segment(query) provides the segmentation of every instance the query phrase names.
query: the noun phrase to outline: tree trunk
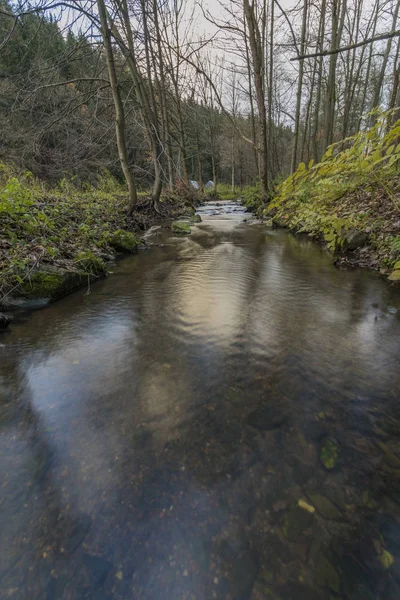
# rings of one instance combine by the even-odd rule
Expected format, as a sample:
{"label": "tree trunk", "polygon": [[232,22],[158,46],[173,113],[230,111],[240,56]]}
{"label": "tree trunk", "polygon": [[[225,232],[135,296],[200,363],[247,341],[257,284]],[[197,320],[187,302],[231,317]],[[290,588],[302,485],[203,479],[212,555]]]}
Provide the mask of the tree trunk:
{"label": "tree trunk", "polygon": [[264,77],[264,63],[262,53],[262,40],[255,15],[254,6],[254,2],[250,5],[249,0],[243,0],[244,14],[247,24],[249,32],[249,40],[253,67],[257,106],[260,120],[259,148],[260,158],[260,180],[261,194],[264,200],[268,197],[269,187],[268,158],[267,135],[267,124],[265,100]]}
{"label": "tree trunk", "polygon": [[[299,138],[300,119],[303,81],[304,67],[304,60],[300,61],[299,69],[297,91],[296,109],[295,116],[295,125],[292,151],[291,166],[291,173],[293,174],[297,167],[297,153]],[[304,0],[303,9],[302,28],[301,35],[300,54],[303,55],[305,50],[305,42],[307,23],[308,0]]]}
{"label": "tree trunk", "polygon": [[122,170],[126,181],[129,193],[129,211],[132,212],[135,208],[137,204],[137,192],[134,178],[129,168],[128,154],[127,149],[125,131],[125,122],[124,109],[119,90],[111,39],[111,33],[108,25],[106,8],[103,0],[97,0],[97,4],[101,26],[101,32],[104,44],[107,68],[115,110],[115,116],[116,136],[118,152]]}

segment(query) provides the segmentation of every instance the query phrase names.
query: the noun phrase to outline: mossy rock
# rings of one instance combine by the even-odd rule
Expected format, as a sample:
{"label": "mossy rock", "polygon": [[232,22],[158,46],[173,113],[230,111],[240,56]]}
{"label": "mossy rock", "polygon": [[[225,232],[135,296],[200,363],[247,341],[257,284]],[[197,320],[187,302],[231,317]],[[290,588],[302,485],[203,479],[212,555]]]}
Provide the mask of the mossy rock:
{"label": "mossy rock", "polygon": [[320,458],[326,469],[331,470],[335,467],[337,463],[339,458],[340,452],[338,445],[331,439],[327,439],[324,443],[321,448],[320,454]]}
{"label": "mossy rock", "polygon": [[177,234],[182,234],[184,235],[191,234],[191,229],[189,224],[185,222],[179,221],[173,222],[171,227],[173,232]]}
{"label": "mossy rock", "polygon": [[80,252],[74,259],[74,261],[77,265],[80,270],[90,275],[96,275],[94,276],[104,275],[107,271],[105,263],[91,251],[86,252]]}
{"label": "mossy rock", "polygon": [[202,221],[202,219],[200,215],[199,214],[195,214],[192,218],[191,221],[194,223],[201,223]]}
{"label": "mossy rock", "polygon": [[33,300],[40,299],[55,300],[62,297],[80,287],[87,282],[87,274],[80,272],[71,272],[61,269],[49,268],[39,270],[30,275],[29,279],[25,280],[21,285],[18,290],[21,296]]}
{"label": "mossy rock", "polygon": [[136,237],[133,233],[123,230],[116,230],[110,239],[110,244],[113,248],[119,252],[127,253],[131,253],[135,251],[139,243]]}

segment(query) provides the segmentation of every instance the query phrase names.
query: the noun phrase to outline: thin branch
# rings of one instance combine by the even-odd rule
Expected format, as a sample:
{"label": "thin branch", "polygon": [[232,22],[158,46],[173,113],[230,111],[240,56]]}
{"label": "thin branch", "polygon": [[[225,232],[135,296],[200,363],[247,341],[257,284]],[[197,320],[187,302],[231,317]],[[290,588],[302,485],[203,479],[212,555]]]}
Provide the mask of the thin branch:
{"label": "thin branch", "polygon": [[361,42],[356,43],[333,50],[328,50],[316,53],[296,56],[289,60],[294,61],[302,60],[308,58],[312,58],[332,55],[340,53],[361,47],[365,45],[384,40],[389,39],[395,38],[400,36],[400,30],[396,30],[389,33],[383,34],[373,37],[367,39]]}

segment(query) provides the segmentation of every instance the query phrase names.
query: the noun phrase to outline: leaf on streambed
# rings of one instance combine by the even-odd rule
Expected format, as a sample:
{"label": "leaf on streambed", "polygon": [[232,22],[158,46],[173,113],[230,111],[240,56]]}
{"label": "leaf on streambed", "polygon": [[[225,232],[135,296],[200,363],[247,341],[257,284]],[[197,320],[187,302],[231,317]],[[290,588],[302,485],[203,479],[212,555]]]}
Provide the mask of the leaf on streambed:
{"label": "leaf on streambed", "polygon": [[394,559],[392,555],[386,550],[383,550],[382,554],[379,556],[379,560],[384,569],[389,569],[392,565],[394,563]]}
{"label": "leaf on streambed", "polygon": [[303,509],[312,514],[315,513],[315,508],[311,505],[309,504],[305,501],[301,499],[298,502],[298,506]]}

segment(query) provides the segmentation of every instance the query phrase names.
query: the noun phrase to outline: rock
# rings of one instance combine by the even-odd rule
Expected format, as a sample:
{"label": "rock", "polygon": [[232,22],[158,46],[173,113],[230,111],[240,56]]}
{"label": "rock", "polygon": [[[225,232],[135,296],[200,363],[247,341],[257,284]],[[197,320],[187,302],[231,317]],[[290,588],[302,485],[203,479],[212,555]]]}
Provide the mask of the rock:
{"label": "rock", "polygon": [[126,253],[133,253],[137,248],[139,242],[134,234],[130,232],[122,230],[116,230],[110,239],[110,244],[116,251]]}
{"label": "rock", "polygon": [[286,228],[287,226],[287,224],[282,218],[275,216],[271,218],[273,219],[272,220],[273,226],[276,228]]}
{"label": "rock", "polygon": [[92,584],[94,587],[103,585],[107,577],[109,572],[112,568],[112,563],[104,558],[87,554],[83,554],[82,561],[86,568],[89,574],[92,581]]}
{"label": "rock", "polygon": [[189,224],[185,222],[179,221],[173,222],[171,228],[174,233],[184,235],[191,234],[191,229]]}
{"label": "rock", "polygon": [[194,223],[198,223],[202,222],[202,219],[200,215],[199,214],[195,214],[191,219],[192,222]]}
{"label": "rock", "polygon": [[318,586],[325,587],[331,589],[334,593],[339,593],[340,583],[339,577],[335,569],[332,565],[324,556],[320,555],[317,563],[316,572],[316,578]]}
{"label": "rock", "polygon": [[3,330],[4,330],[9,326],[12,321],[12,317],[3,313],[0,313],[0,331]]}
{"label": "rock", "polygon": [[377,440],[377,444],[382,451],[384,453],[386,462],[393,468],[396,469],[400,469],[400,459],[384,442],[378,441]]}
{"label": "rock", "polygon": [[236,558],[232,565],[231,578],[232,593],[234,600],[245,600],[250,597],[253,586],[258,574],[260,566],[258,555],[255,551],[247,551]]}
{"label": "rock", "polygon": [[343,249],[351,251],[355,250],[358,248],[363,246],[367,243],[368,239],[368,234],[362,231],[354,229],[350,229],[350,230],[342,234],[343,244]]}
{"label": "rock", "polygon": [[317,493],[313,494],[309,493],[308,495],[313,504],[318,512],[324,519],[331,520],[341,520],[342,514],[336,506],[327,498]]}
{"label": "rock", "polygon": [[379,515],[378,519],[380,532],[385,546],[390,552],[396,555],[400,555],[400,526],[395,518],[385,515]]}
{"label": "rock", "polygon": [[326,439],[321,449],[320,454],[320,458],[326,469],[331,470],[336,466],[339,456],[339,449],[337,445],[334,441],[330,439]]}
{"label": "rock", "polygon": [[279,427],[287,420],[287,416],[280,406],[273,405],[265,405],[250,413],[247,418],[248,425],[260,430],[271,430]]}
{"label": "rock", "polygon": [[268,219],[265,223],[265,225],[268,229],[272,229],[274,226],[273,221],[272,219]]}
{"label": "rock", "polygon": [[285,537],[290,541],[294,542],[298,540],[306,529],[310,527],[314,518],[314,514],[296,505],[284,515],[282,526],[282,530]]}
{"label": "rock", "polygon": [[81,252],[74,258],[74,262],[76,263],[80,270],[90,275],[96,275],[94,276],[104,275],[107,271],[106,266],[102,259],[97,257],[93,252],[89,251],[87,252]]}
{"label": "rock", "polygon": [[88,278],[86,273],[69,271],[51,266],[43,266],[43,265],[32,273],[29,278],[25,280],[18,289],[19,294],[25,298],[30,299],[45,299],[49,301],[56,300],[81,287],[86,284]]}

